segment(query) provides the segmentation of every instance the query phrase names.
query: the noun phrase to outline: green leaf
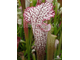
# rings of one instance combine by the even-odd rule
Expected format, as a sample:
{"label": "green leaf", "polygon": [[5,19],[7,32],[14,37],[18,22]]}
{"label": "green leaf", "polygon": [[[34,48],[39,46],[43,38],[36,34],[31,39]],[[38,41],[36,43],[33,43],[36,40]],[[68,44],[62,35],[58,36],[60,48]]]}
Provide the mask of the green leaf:
{"label": "green leaf", "polygon": [[60,31],[62,27],[62,22],[56,33],[55,34],[57,35],[59,31]]}
{"label": "green leaf", "polygon": [[54,34],[56,34],[57,29],[56,25],[57,21],[57,2],[55,2],[55,11],[54,22]]}
{"label": "green leaf", "polygon": [[[52,29],[48,32],[47,41],[47,60],[52,60],[53,58],[54,53],[53,55],[55,47],[55,45],[54,47],[55,43],[55,40],[57,36],[56,36],[50,33],[54,30]],[[52,26],[52,28],[53,28],[53,27]]]}
{"label": "green leaf", "polygon": [[28,54],[27,49],[24,53],[24,56],[26,56],[27,52]]}
{"label": "green leaf", "polygon": [[58,48],[58,54],[57,52],[58,56],[60,53],[62,41],[62,31],[61,33],[60,40]]}

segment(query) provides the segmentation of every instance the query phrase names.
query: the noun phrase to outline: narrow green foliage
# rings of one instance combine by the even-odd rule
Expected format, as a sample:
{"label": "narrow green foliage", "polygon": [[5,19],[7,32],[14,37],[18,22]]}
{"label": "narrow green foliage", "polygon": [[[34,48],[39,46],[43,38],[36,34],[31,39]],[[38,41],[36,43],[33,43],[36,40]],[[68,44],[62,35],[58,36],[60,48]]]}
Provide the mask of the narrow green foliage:
{"label": "narrow green foliage", "polygon": [[33,54],[33,60],[36,60],[35,55],[33,52],[32,56]]}
{"label": "narrow green foliage", "polygon": [[58,53],[57,54],[59,55],[61,50],[62,38],[62,31],[61,33],[60,40],[58,48]]}
{"label": "narrow green foliage", "polygon": [[56,36],[57,29],[56,24],[57,26],[56,22],[57,24],[57,2],[55,0],[55,11],[54,22],[54,33]]}
{"label": "narrow green foliage", "polygon": [[47,42],[47,60],[52,60],[53,59],[53,55],[55,47],[54,44],[55,46],[55,40],[57,36],[56,36],[50,33],[53,31],[53,27],[48,33]]}

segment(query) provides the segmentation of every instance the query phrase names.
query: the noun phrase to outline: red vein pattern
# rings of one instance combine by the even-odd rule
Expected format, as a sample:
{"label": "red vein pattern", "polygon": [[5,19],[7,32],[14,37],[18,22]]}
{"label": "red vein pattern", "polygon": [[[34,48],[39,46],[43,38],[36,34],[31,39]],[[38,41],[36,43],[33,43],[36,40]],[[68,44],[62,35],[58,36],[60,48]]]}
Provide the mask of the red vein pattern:
{"label": "red vein pattern", "polygon": [[35,48],[37,53],[37,56],[38,60],[44,60],[45,50],[47,39],[47,34],[50,29],[51,29],[51,25],[49,24],[44,23],[45,20],[50,20],[51,17],[54,17],[55,13],[53,9],[53,5],[50,3],[47,2],[43,3],[41,5],[37,5],[36,7],[30,7],[26,8],[23,15],[24,15],[24,20],[28,22],[28,23],[32,25],[33,33],[35,40],[35,46],[36,44]]}

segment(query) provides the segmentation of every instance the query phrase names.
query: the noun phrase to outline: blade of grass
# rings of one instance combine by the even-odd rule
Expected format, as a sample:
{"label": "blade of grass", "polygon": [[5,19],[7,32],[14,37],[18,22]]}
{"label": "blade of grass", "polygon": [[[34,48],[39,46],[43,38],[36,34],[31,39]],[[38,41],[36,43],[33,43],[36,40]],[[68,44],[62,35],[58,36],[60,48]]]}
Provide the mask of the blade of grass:
{"label": "blade of grass", "polygon": [[55,34],[57,35],[59,31],[60,31],[62,27],[62,22],[56,33]]}
{"label": "blade of grass", "polygon": [[[28,45],[28,60],[30,60],[30,58],[31,48],[32,36],[32,29],[29,25],[28,33],[29,31],[28,36],[29,34],[28,38],[29,36]],[[32,5],[33,7],[33,0],[31,0],[29,1],[32,2],[31,4],[30,2],[30,8]]]}
{"label": "blade of grass", "polygon": [[42,2],[45,2],[45,0],[42,0]]}
{"label": "blade of grass", "polygon": [[[23,40],[23,16],[22,18],[22,22],[20,30],[20,36]],[[22,0],[18,0],[19,4],[20,7],[23,3]],[[24,10],[24,8],[21,9]],[[20,1],[21,1],[21,2],[20,3]],[[23,7],[23,6],[22,5],[22,7]],[[22,14],[23,14],[23,13],[22,12]]]}
{"label": "blade of grass", "polygon": [[30,2],[30,8],[32,5],[33,7],[33,0],[31,0],[29,1],[32,2],[31,4]]}
{"label": "blade of grass", "polygon": [[20,7],[21,5],[21,4],[20,0],[17,0],[19,4]]}
{"label": "blade of grass", "polygon": [[23,38],[23,28],[24,27],[20,28],[20,36],[22,40]]}
{"label": "blade of grass", "polygon": [[36,6],[37,2],[37,0],[33,0],[33,6]]}
{"label": "blade of grass", "polygon": [[[29,43],[29,39],[31,39],[27,37],[29,37],[29,33],[30,33],[28,30],[28,23],[23,19],[24,30],[26,43],[26,46],[28,54],[28,60],[30,60],[30,54]],[[21,0],[22,10],[23,14],[24,13],[25,5],[25,0]]]}
{"label": "blade of grass", "polygon": [[19,27],[18,25],[17,32],[18,34],[19,31]]}
{"label": "blade of grass", "polygon": [[28,37],[28,44],[27,42],[28,45],[27,46],[28,50],[27,48],[28,52],[28,60],[30,60],[30,43],[29,45],[30,41],[30,30],[28,29],[29,34],[28,32],[29,37],[28,35],[29,39]]}
{"label": "blade of grass", "polygon": [[56,25],[57,21],[57,2],[55,0],[55,11],[54,22],[54,36],[56,33],[57,29]]}
{"label": "blade of grass", "polygon": [[24,53],[24,55],[25,57],[27,53],[27,49]]}
{"label": "blade of grass", "polygon": [[24,13],[25,5],[25,0],[19,0],[21,1],[22,9],[22,13]]}
{"label": "blade of grass", "polygon": [[30,60],[30,58],[31,48],[32,36],[33,36],[32,32],[32,28],[30,26],[28,29],[28,36],[29,34],[28,38],[29,36],[28,43],[28,47],[27,45],[28,49],[28,58],[29,56],[28,60]]}
{"label": "blade of grass", "polygon": [[35,55],[33,52],[32,56],[33,54],[33,60],[36,60]]}
{"label": "blade of grass", "polygon": [[57,55],[61,54],[60,53],[61,46],[62,42],[62,31],[61,33],[60,40],[58,48],[58,52]]}

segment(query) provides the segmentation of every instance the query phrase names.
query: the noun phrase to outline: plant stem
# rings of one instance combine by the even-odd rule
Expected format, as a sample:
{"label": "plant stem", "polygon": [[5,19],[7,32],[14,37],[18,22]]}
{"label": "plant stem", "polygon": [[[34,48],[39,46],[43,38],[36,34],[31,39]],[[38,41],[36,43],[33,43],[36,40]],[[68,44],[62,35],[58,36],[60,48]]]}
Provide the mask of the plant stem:
{"label": "plant stem", "polygon": [[33,0],[31,0],[29,1],[32,2],[31,4],[30,2],[30,8],[32,5],[33,7]]}
{"label": "plant stem", "polygon": [[33,60],[36,60],[35,55],[33,52],[32,56],[33,54]]}
{"label": "plant stem", "polygon": [[18,0],[19,6],[21,6],[20,0]]}
{"label": "plant stem", "polygon": [[29,36],[28,43],[28,47],[27,45],[28,49],[28,60],[30,60],[30,58],[31,48],[32,36],[32,31],[30,26],[28,30],[28,36],[29,34],[28,38]]}
{"label": "plant stem", "polygon": [[61,24],[56,33],[56,36],[61,29],[62,27],[62,24]]}
{"label": "plant stem", "polygon": [[58,48],[58,53],[57,53],[59,56],[61,47],[62,41],[62,31],[61,33],[60,40]]}
{"label": "plant stem", "polygon": [[25,4],[25,0],[20,0],[21,2],[22,7],[22,11],[24,14]]}
{"label": "plant stem", "polygon": [[[27,48],[27,52],[28,52],[28,60],[30,60],[30,45],[29,45],[29,39],[31,38],[29,37],[30,36],[30,31],[28,31],[28,25],[27,22],[23,19],[23,25],[24,25],[24,33],[25,33],[26,47]],[[21,0],[21,5],[22,5],[22,11],[24,13],[24,9],[25,9],[25,0]],[[29,37],[29,38],[28,37]]]}
{"label": "plant stem", "polygon": [[45,3],[45,0],[43,0],[41,1]]}
{"label": "plant stem", "polygon": [[57,29],[56,25],[57,21],[57,2],[55,2],[55,12],[54,23],[54,34],[56,34]]}

